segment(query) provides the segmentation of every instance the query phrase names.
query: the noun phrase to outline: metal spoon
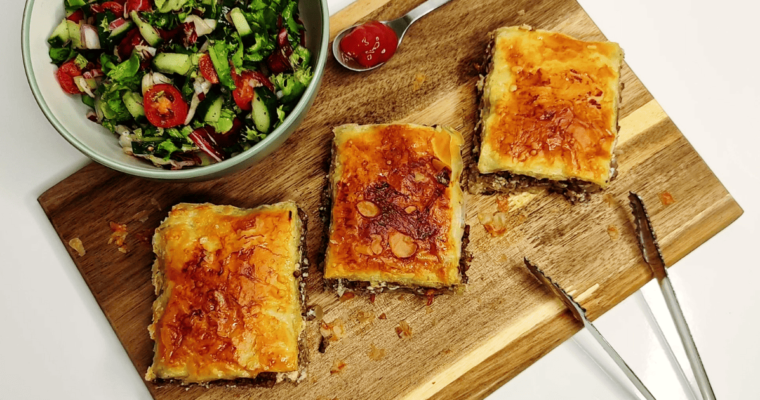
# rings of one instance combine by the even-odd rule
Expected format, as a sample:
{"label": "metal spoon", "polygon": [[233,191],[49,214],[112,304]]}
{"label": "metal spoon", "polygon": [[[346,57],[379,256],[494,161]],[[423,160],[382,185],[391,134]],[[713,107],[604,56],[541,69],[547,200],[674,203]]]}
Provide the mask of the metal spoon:
{"label": "metal spoon", "polygon": [[[410,26],[420,18],[437,8],[447,3],[452,0],[428,0],[409,12],[405,15],[392,21],[378,21],[391,28],[395,33],[398,38],[397,49],[401,45],[404,35]],[[360,24],[357,24],[341,31],[334,39],[332,48],[335,59],[343,66],[348,69],[353,71],[360,72],[368,71],[382,66],[384,63],[366,68],[356,62],[350,63],[344,60],[342,52],[339,45],[344,36]]]}

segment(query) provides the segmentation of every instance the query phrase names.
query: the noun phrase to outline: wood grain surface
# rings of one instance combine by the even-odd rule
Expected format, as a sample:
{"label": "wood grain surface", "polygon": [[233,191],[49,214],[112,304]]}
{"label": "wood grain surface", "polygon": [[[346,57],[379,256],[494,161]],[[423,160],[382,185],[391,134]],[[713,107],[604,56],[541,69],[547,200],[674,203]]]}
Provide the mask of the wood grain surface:
{"label": "wood grain surface", "polygon": [[[340,302],[334,293],[325,290],[315,266],[322,243],[322,225],[317,213],[327,168],[332,126],[348,123],[383,123],[396,121],[449,125],[463,132],[468,140],[464,158],[468,160],[475,114],[476,63],[480,63],[489,31],[501,26],[527,24],[540,28],[560,31],[588,41],[605,38],[575,0],[471,1],[455,0],[419,21],[409,30],[397,55],[383,68],[361,75],[345,71],[330,57],[319,96],[299,130],[265,162],[228,177],[209,182],[185,184],[154,182],[124,175],[92,163],[47,191],[38,199],[64,243],[80,237],[88,253],[80,257],[67,245],[73,259],[141,376],[151,362],[152,344],[147,332],[154,296],[149,274],[154,255],[145,240],[176,202],[209,202],[247,207],[294,198],[309,215],[308,249],[312,267],[307,288],[311,304],[322,305],[327,323],[341,319],[348,333],[322,354],[316,351],[319,337],[317,321],[309,322],[310,377],[298,386],[280,385],[273,389],[252,388],[239,383],[202,387],[147,383],[155,399],[300,399],[483,398],[582,328],[522,267],[522,256],[528,256],[579,300],[594,320],[652,279],[634,242],[632,220],[625,196],[630,189],[642,195],[648,206],[667,262],[671,265],[739,217],[742,210],[628,67],[623,70],[624,89],[620,124],[619,175],[605,194],[596,195],[591,202],[574,206],[554,194],[523,195],[511,198],[508,234],[491,238],[478,222],[477,213],[496,212],[495,197],[468,196],[466,202],[475,259],[470,270],[471,284],[463,295],[439,296],[431,307],[412,295],[380,294],[373,305],[364,297]],[[415,7],[421,0],[361,0],[331,18],[333,34],[359,20],[392,19]],[[109,220],[129,225],[126,255],[109,242]],[[403,319],[412,327],[412,337],[399,338],[394,329]],[[665,190],[677,201],[666,207],[657,198]],[[371,345],[386,352],[380,361],[369,357]],[[346,363],[342,372],[329,372],[337,360]]]}

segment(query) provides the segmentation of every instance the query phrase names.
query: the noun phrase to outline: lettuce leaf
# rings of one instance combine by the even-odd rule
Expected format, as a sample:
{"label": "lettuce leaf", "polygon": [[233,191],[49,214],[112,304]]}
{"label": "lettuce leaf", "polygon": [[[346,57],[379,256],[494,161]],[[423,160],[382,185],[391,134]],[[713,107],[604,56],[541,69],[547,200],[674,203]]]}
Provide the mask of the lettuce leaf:
{"label": "lettuce leaf", "polygon": [[254,37],[255,41],[254,45],[245,49],[244,60],[250,62],[260,62],[275,50],[275,43],[270,35],[254,32]]}
{"label": "lettuce leaf", "polygon": [[282,73],[274,76],[274,84],[277,90],[282,91],[283,95],[281,99],[282,103],[288,103],[299,99],[312,79],[313,75],[310,67],[307,67],[296,70],[294,74],[288,74]]}
{"label": "lettuce leaf", "polygon": [[298,11],[298,4],[295,0],[290,0],[287,4],[282,12],[282,17],[284,22],[288,29],[289,33],[296,37],[300,36],[300,31],[304,27],[296,21],[295,17]]}
{"label": "lettuce leaf", "polygon": [[132,56],[127,60],[119,64],[114,67],[107,73],[108,77],[117,82],[123,80],[134,77],[137,73],[140,67],[140,60],[136,52],[133,52]]}

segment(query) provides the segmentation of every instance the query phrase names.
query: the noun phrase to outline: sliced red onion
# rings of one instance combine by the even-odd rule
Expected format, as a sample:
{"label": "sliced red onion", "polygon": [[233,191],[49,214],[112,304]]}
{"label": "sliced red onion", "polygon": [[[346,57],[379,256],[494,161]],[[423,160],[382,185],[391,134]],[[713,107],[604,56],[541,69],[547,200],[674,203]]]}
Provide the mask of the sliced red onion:
{"label": "sliced red onion", "polygon": [[129,134],[131,131],[127,126],[123,125],[116,125],[114,129],[115,133],[119,134],[120,135]]}
{"label": "sliced red onion", "polygon": [[199,52],[200,53],[204,53],[207,51],[210,44],[210,40],[206,40],[202,46],[200,47]]}
{"label": "sliced red onion", "polygon": [[172,80],[164,75],[157,72],[149,73],[143,76],[141,84],[141,90],[144,97],[146,92],[156,84],[172,84]]}
{"label": "sliced red onion", "polygon": [[196,165],[196,162],[191,160],[178,161],[170,159],[171,160],[169,160],[172,166],[171,170],[177,170],[181,169],[185,167],[188,167]]}
{"label": "sliced red onion", "polygon": [[112,31],[122,26],[126,23],[126,20],[125,19],[120,17],[111,22],[108,27],[109,27],[109,30]]}
{"label": "sliced red onion", "polygon": [[89,109],[86,114],[86,118],[92,121],[93,122],[99,122],[98,119],[97,114],[93,109]]}
{"label": "sliced red onion", "polygon": [[190,107],[185,121],[184,122],[185,126],[189,124],[193,118],[200,101],[198,93],[195,93],[192,98]]}
{"label": "sliced red onion", "polygon": [[121,125],[117,125],[114,129],[119,136],[119,143],[122,148],[123,152],[130,155],[133,155],[132,146],[132,139],[131,132],[127,126]]}
{"label": "sliced red onion", "polygon": [[261,86],[265,86],[271,91],[275,90],[274,86],[270,79],[265,75],[259,71],[253,70],[248,72],[250,75],[250,79],[248,79],[248,85],[254,88]]}
{"label": "sliced red onion", "polygon": [[134,49],[137,51],[141,59],[145,60],[153,58],[156,55],[157,49],[153,47],[142,45],[136,45]]}
{"label": "sliced red onion", "polygon": [[97,30],[94,26],[87,24],[82,24],[80,29],[81,43],[85,49],[100,49],[101,47],[99,38]]}
{"label": "sliced red onion", "polygon": [[83,77],[86,79],[94,79],[105,76],[101,69],[94,68],[93,69],[83,72]]}
{"label": "sliced red onion", "polygon": [[195,94],[207,94],[210,89],[212,84],[201,75],[203,74],[199,74],[195,79],[193,84]]}
{"label": "sliced red onion", "polygon": [[277,39],[278,47],[283,50],[285,56],[288,57],[294,52],[288,40],[288,33],[287,28],[282,28],[278,34]]}
{"label": "sliced red onion", "polygon": [[[207,19],[203,19],[196,15],[190,15],[187,16],[183,22],[188,23],[192,22],[194,24],[196,35],[199,37],[206,35],[214,31],[216,24],[216,20]],[[211,22],[211,25],[208,23]]]}
{"label": "sliced red onion", "polygon": [[178,161],[171,159],[167,160],[157,157],[153,155],[135,155],[135,156],[146,159],[150,160],[153,164],[157,166],[161,166],[170,165],[172,170],[176,170],[180,169],[185,166],[191,166],[195,163],[191,161]]}
{"label": "sliced red onion", "polygon": [[85,93],[89,96],[93,98],[95,97],[95,96],[86,80],[83,76],[77,76],[73,78],[74,82],[79,90]]}
{"label": "sliced red onion", "polygon": [[198,147],[202,151],[208,155],[217,162],[221,162],[224,158],[223,153],[216,148],[216,144],[213,139],[205,128],[199,128],[194,131],[188,136]]}
{"label": "sliced red onion", "polygon": [[253,88],[259,87],[264,85],[263,83],[255,79],[249,79],[248,82],[249,86],[250,86]]}

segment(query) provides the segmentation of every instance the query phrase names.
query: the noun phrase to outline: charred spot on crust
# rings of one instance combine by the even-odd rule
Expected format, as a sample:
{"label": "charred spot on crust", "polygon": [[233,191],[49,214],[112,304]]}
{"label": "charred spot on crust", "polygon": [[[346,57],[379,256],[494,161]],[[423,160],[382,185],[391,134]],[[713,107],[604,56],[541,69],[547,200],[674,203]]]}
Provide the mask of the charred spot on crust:
{"label": "charred spot on crust", "polygon": [[435,175],[436,181],[442,185],[448,187],[450,183],[451,175],[451,171],[448,167],[444,167],[439,173]]}
{"label": "charred spot on crust", "polygon": [[[378,206],[380,213],[377,217],[369,221],[369,233],[376,234],[392,228],[417,240],[431,239],[434,244],[434,237],[438,231],[438,227],[430,220],[430,207],[408,213],[399,204],[406,196],[392,187],[386,182],[382,182],[369,186],[364,193],[365,198]],[[432,203],[445,192],[440,188],[436,188],[433,192],[428,204]]]}

